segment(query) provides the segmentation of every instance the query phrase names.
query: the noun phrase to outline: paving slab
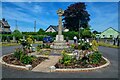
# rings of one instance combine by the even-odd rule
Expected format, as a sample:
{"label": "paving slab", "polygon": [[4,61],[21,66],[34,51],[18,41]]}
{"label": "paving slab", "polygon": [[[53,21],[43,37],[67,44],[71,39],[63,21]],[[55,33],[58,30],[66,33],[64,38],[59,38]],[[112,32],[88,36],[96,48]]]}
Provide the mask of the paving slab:
{"label": "paving slab", "polygon": [[48,57],[49,59],[42,62],[34,68],[33,67],[32,71],[41,72],[50,72],[50,66],[54,66],[59,60],[61,57],[62,56],[50,56]]}

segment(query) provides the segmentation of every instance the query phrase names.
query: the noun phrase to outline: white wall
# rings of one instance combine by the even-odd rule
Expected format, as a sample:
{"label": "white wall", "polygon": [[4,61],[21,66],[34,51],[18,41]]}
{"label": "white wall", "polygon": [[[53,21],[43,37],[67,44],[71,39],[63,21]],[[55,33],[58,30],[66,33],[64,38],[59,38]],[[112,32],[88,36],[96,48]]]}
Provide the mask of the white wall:
{"label": "white wall", "polygon": [[56,32],[51,26],[50,28],[45,31],[47,32]]}

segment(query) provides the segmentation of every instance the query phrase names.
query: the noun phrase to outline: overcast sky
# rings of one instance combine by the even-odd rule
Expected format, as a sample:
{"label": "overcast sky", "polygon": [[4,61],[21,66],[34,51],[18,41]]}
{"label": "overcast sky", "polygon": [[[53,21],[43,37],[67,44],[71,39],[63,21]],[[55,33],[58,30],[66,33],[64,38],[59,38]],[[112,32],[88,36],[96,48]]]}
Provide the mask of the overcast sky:
{"label": "overcast sky", "polygon": [[[37,27],[37,31],[41,28],[45,29],[44,30],[50,25],[58,25],[58,14],[57,16],[56,11],[58,8],[62,8],[63,10],[67,9],[67,8],[69,5],[75,3],[73,2],[2,2],[2,7],[1,6],[0,10],[2,9],[2,17],[7,18],[5,19],[9,22],[12,31],[15,30],[15,20],[19,21],[18,22],[18,27],[20,31],[34,31],[34,22],[36,19]],[[112,27],[116,29],[117,31],[118,27],[118,3],[116,2],[85,2],[87,10],[90,15],[90,19],[91,19],[89,23],[90,24],[92,29],[99,31],[102,31],[108,28],[108,27]]]}

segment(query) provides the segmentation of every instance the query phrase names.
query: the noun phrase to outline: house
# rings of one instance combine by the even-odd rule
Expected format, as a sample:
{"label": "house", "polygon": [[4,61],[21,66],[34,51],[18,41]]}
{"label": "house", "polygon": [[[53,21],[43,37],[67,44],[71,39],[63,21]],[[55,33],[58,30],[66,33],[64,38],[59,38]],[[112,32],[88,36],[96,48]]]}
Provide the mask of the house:
{"label": "house", "polygon": [[120,33],[120,32],[119,32],[113,28],[111,27],[108,28],[102,32],[100,33],[102,34],[97,34],[96,38],[97,37],[104,38],[117,38],[117,37]]}
{"label": "house", "polygon": [[[58,26],[55,26],[51,25],[44,31],[47,32],[58,32]],[[69,30],[70,29],[63,28],[63,32],[68,32]]]}
{"label": "house", "polygon": [[2,18],[2,20],[0,20],[0,33],[5,34],[10,34],[11,33],[10,26],[6,20],[4,19],[6,18]]}

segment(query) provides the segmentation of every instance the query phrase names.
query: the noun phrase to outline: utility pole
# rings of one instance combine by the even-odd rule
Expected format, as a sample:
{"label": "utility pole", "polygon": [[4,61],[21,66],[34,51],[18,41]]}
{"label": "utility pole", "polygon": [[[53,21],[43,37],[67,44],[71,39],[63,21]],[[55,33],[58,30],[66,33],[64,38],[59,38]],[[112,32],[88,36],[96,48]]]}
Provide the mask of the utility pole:
{"label": "utility pole", "polygon": [[16,24],[16,29],[14,30],[18,30],[17,21],[18,20],[15,20]]}
{"label": "utility pole", "polygon": [[34,21],[34,32],[36,32],[36,21]]}

